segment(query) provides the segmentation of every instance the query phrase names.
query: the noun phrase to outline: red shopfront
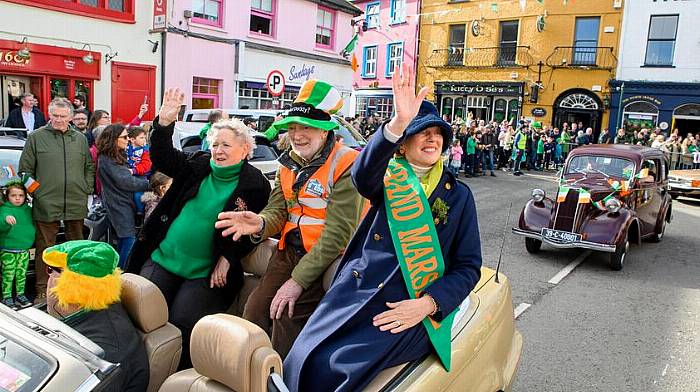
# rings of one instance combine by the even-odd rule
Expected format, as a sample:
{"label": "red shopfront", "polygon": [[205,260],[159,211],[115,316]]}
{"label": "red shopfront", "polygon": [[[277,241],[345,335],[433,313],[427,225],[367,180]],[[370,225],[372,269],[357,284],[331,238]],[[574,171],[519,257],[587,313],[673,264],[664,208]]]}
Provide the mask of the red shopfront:
{"label": "red shopfront", "polygon": [[[71,100],[77,94],[81,94],[87,97],[89,109],[93,110],[94,94],[94,82],[100,79],[101,54],[97,52],[37,44],[26,44],[11,40],[0,40],[0,80],[2,88],[2,97],[0,97],[0,118],[6,118],[9,112],[13,108],[19,95],[25,92],[29,92],[35,95],[39,102],[39,108],[48,115],[48,102],[57,97],[65,97]],[[30,58],[26,60],[20,57],[17,52],[26,47],[30,53]],[[83,59],[89,52],[94,60],[88,64]]]}

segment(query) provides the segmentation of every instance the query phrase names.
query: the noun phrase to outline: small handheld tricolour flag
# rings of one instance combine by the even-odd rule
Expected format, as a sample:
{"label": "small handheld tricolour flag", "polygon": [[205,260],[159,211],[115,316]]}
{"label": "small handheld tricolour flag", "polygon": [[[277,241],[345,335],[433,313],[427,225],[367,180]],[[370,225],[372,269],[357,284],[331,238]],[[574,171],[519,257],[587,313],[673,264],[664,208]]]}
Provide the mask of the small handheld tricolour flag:
{"label": "small handheld tricolour flag", "polygon": [[30,176],[25,174],[22,179],[22,181],[28,193],[33,193],[39,188],[40,184],[39,182],[34,179]]}
{"label": "small handheld tricolour flag", "polygon": [[565,201],[568,193],[569,192],[569,188],[565,186],[561,186],[558,191],[557,198],[557,202],[559,202],[560,203]]}
{"label": "small handheld tricolour flag", "polygon": [[11,165],[4,166],[2,167],[3,175],[8,178],[12,178],[16,176],[17,176],[17,174],[13,166],[10,164]]}

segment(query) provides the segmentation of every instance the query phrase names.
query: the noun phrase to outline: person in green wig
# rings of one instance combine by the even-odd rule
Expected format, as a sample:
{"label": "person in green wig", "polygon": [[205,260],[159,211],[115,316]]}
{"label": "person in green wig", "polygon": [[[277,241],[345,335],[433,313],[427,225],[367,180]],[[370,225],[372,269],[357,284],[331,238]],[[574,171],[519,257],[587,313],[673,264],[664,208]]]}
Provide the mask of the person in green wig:
{"label": "person in green wig", "polygon": [[109,244],[87,240],[76,240],[53,246],[46,249],[42,255],[48,270],[49,277],[47,285],[47,311],[101,347],[105,352],[104,360],[114,363],[119,363],[123,371],[119,373],[113,387],[114,391],[145,391],[149,381],[149,365],[143,341],[121,303],[121,271],[118,267],[119,255]]}

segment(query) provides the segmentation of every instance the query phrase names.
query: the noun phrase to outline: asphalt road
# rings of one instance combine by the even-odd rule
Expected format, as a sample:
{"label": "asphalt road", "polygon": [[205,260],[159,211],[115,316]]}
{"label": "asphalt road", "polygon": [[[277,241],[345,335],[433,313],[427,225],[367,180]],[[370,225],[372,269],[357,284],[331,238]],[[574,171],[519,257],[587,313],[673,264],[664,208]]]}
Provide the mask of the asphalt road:
{"label": "asphalt road", "polygon": [[[607,255],[576,250],[557,250],[544,244],[540,254],[530,256],[525,249],[524,239],[510,233],[510,228],[516,225],[522,207],[529,198],[532,189],[538,187],[553,195],[557,187],[552,173],[547,173],[517,177],[497,171],[498,178],[484,177],[466,179],[476,198],[485,265],[495,269],[499,255],[505,226],[506,231],[500,270],[511,280],[514,306],[521,310],[516,323],[524,338],[524,349],[513,391],[667,391],[680,392],[700,390],[700,200],[681,198],[673,202],[674,214],[663,241],[658,244],[643,242],[641,246],[632,246],[622,271],[610,271]],[[549,281],[574,261],[583,261],[556,285]],[[511,202],[512,210],[507,225],[506,219]]]}

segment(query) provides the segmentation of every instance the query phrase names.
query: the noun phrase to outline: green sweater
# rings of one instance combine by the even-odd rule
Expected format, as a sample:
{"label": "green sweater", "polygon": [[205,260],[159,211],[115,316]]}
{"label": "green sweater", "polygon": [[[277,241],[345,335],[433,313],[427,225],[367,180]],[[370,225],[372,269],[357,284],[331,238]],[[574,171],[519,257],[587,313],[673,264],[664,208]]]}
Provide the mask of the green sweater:
{"label": "green sweater", "polygon": [[[33,223],[32,212],[32,208],[26,203],[18,207],[8,202],[0,205],[0,249],[21,250],[28,250],[33,247],[36,231]],[[17,225],[10,225],[5,221],[8,215],[12,216],[17,220]]]}
{"label": "green sweater", "polygon": [[477,143],[475,138],[473,137],[469,137],[467,141],[466,148],[466,154],[468,155],[475,154],[476,150],[476,147]]}
{"label": "green sweater", "polygon": [[213,172],[203,180],[195,197],[186,202],[181,212],[173,221],[164,239],[156,250],[151,255],[152,260],[168,271],[178,276],[188,279],[204,278],[208,276],[213,266],[213,245],[214,225],[225,204],[237,186],[243,162],[228,167],[220,167],[209,161]]}
{"label": "green sweater", "polygon": [[542,137],[541,137],[538,142],[537,147],[536,153],[539,154],[544,154],[544,142]]}

